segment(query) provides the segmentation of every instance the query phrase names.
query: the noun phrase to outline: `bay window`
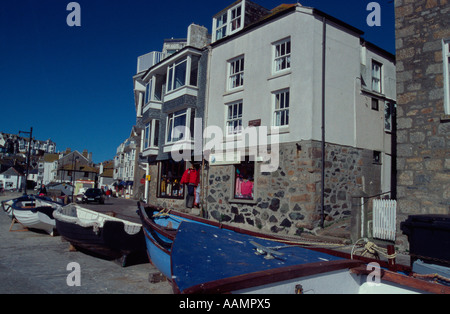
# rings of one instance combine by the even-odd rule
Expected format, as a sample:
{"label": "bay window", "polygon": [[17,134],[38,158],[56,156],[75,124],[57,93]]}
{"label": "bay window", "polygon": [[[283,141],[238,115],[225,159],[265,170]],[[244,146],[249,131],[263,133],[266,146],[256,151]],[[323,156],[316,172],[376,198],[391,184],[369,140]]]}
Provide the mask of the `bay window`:
{"label": "bay window", "polygon": [[147,104],[151,102],[152,101],[161,101],[162,99],[162,90],[163,82],[164,80],[159,76],[153,76],[146,85],[145,98],[145,104]]}
{"label": "bay window", "polygon": [[178,63],[172,64],[168,69],[167,91],[169,92],[185,85],[186,85],[187,60],[186,59]]}
{"label": "bay window", "polygon": [[192,139],[193,135],[193,123],[195,115],[195,110],[191,108],[181,110],[177,111],[168,115],[167,132],[167,143],[174,143],[181,140],[185,139],[186,140],[190,140],[190,138],[185,138],[186,132],[187,134],[186,127],[189,132]]}
{"label": "bay window", "polygon": [[166,87],[168,93],[184,86],[197,86],[198,74],[198,69],[200,57],[196,55],[189,55],[189,56],[170,65],[167,70],[167,78]]}
{"label": "bay window", "polygon": [[144,145],[143,149],[145,150],[151,148],[158,148],[159,142],[159,120],[153,120],[149,122],[148,122],[145,127],[144,138]]}

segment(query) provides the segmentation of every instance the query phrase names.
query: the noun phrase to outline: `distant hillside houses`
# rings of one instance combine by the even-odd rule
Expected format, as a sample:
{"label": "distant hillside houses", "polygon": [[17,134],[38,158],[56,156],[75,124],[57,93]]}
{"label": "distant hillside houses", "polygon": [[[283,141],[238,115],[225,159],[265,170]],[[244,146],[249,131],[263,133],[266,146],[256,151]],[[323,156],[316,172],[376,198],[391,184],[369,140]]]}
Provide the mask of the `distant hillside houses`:
{"label": "distant hillside houses", "polygon": [[[0,155],[8,155],[27,154],[29,145],[29,139],[15,134],[11,134],[0,132]],[[30,154],[35,156],[36,155],[42,155],[45,153],[56,153],[56,144],[50,138],[45,141],[37,140],[33,137],[31,140],[31,149]]]}
{"label": "distant hillside houses", "polygon": [[[6,190],[17,190],[21,191],[26,189],[29,190],[41,185],[57,184],[58,183],[73,185],[84,185],[95,186],[99,180],[99,170],[92,160],[92,154],[85,150],[81,153],[75,150],[73,151],[69,148],[62,152],[57,152],[55,143],[49,139],[43,142],[32,137],[30,147],[30,139],[17,135],[0,132],[0,187]],[[31,157],[27,160],[29,151]]]}

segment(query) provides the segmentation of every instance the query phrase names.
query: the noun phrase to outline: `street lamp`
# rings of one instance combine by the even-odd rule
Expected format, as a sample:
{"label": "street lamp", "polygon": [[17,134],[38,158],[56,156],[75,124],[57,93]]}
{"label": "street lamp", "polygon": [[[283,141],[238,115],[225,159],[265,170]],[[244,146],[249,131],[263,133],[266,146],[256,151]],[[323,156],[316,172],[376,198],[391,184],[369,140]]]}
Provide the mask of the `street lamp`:
{"label": "street lamp", "polygon": [[29,134],[29,142],[27,158],[27,163],[25,181],[25,191],[24,195],[27,195],[27,180],[28,176],[30,159],[31,145],[31,141],[33,129],[31,126],[30,131],[31,132],[19,131],[19,136],[21,133],[28,134]]}
{"label": "street lamp", "polygon": [[74,182],[74,178],[76,162],[79,158],[78,155],[76,158],[75,156],[75,152],[73,153],[72,164],[72,174],[71,178],[72,190],[72,203],[74,203],[74,189],[75,191]]}

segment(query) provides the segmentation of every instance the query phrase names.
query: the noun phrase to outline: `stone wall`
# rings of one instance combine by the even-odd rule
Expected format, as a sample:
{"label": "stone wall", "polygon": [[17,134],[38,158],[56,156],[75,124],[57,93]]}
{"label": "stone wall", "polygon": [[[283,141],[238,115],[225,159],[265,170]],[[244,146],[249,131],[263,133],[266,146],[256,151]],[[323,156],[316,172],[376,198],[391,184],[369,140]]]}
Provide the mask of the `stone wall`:
{"label": "stone wall", "polygon": [[[449,151],[450,121],[449,117],[444,115],[443,64],[442,53],[442,39],[450,39],[450,27],[449,23],[450,7],[448,0],[423,0],[419,1],[405,0],[395,0],[396,22],[397,76],[398,105],[397,112],[397,173],[398,225],[410,215],[415,214],[450,214],[450,162]],[[406,238],[399,231],[397,244],[404,248],[408,248]]]}
{"label": "stone wall", "polygon": [[[253,202],[247,203],[232,200],[234,165],[212,166],[203,174],[207,177],[204,205],[210,218],[226,223],[243,224],[270,232],[293,235],[299,235],[305,231],[311,230],[318,226],[321,220],[321,143],[313,141],[304,141],[300,143],[280,144],[280,162],[278,170],[272,173],[260,173],[257,164],[255,176],[255,197]],[[325,180],[325,218],[328,224],[351,216],[351,196],[364,188],[367,193],[373,195],[380,192],[380,180],[381,166],[372,164],[373,152],[365,150],[330,144],[326,144]]]}

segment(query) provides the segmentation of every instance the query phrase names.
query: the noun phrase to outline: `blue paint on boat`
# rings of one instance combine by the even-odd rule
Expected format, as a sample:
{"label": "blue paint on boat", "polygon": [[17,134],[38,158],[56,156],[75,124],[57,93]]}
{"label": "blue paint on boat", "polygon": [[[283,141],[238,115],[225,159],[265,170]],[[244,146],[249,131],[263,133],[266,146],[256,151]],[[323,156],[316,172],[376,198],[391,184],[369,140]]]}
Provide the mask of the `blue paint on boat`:
{"label": "blue paint on boat", "polygon": [[[172,244],[178,228],[182,222],[189,222],[206,226],[209,226],[206,223],[164,212],[159,209],[148,207],[142,207],[139,203],[138,207],[138,211],[145,233],[145,237],[148,256],[152,264],[165,276],[170,279],[172,277],[171,268],[170,257],[172,250]],[[168,235],[173,234],[173,237]]]}
{"label": "blue paint on boat", "polygon": [[[148,237],[145,237],[148,256],[153,265],[165,276],[168,278],[172,277],[171,276],[170,261],[170,255],[162,250],[153,243],[151,241]],[[146,229],[147,234],[148,234],[148,230]]]}
{"label": "blue paint on boat", "polygon": [[[343,260],[342,258],[319,252],[299,247],[291,246],[223,229],[215,228],[195,223],[183,222],[179,227],[171,252],[172,278],[180,292],[197,285],[222,279],[271,269],[304,264]],[[252,242],[268,248],[274,248],[283,255],[273,259],[266,259],[264,255],[256,255],[256,246]]]}

